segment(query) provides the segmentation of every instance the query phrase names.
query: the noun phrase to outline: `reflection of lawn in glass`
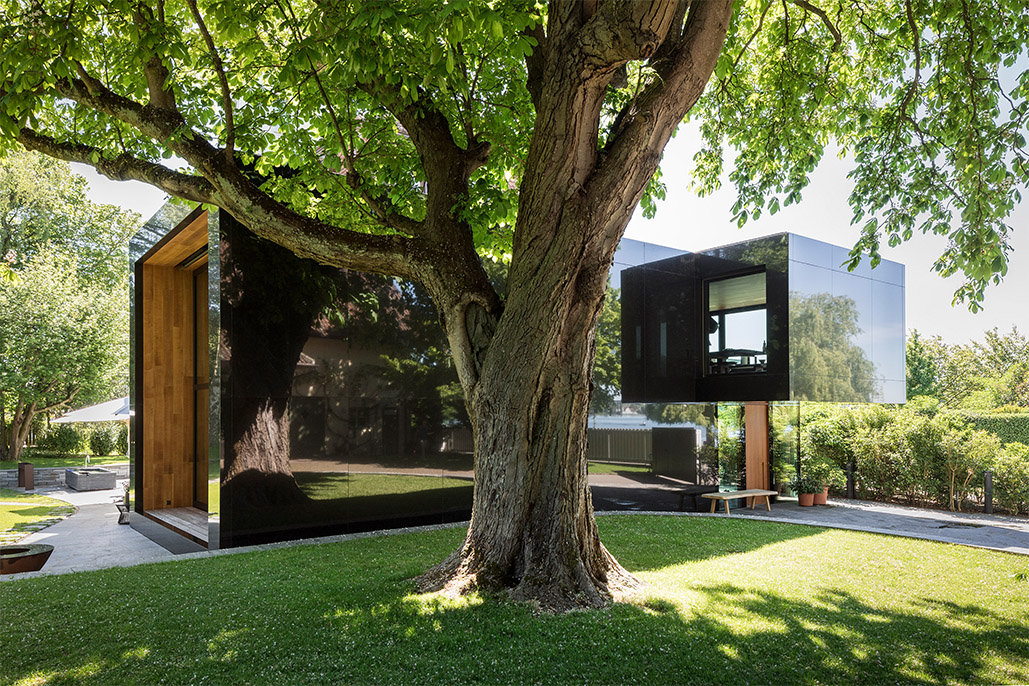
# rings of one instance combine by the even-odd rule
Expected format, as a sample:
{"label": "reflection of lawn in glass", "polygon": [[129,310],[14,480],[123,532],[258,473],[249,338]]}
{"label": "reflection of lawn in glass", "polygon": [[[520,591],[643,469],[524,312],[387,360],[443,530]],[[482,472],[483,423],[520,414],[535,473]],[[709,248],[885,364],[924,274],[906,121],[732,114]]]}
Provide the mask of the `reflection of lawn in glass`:
{"label": "reflection of lawn in glass", "polygon": [[316,473],[307,472],[295,474],[296,480],[305,494],[315,500],[332,500],[341,498],[414,493],[431,489],[469,487],[472,483],[466,479],[445,478],[437,476],[423,476],[359,473],[355,474],[335,473]]}
{"label": "reflection of lawn in glass", "polygon": [[429,476],[363,473],[323,472],[295,472],[293,476],[310,501],[280,506],[267,505],[251,508],[237,504],[222,514],[222,523],[238,533],[272,531],[290,527],[319,527],[328,528],[376,522],[385,526],[387,522],[412,518],[442,518],[444,513],[470,512],[473,484],[472,480]]}
{"label": "reflection of lawn in glass", "polygon": [[649,473],[651,470],[649,466],[643,465],[631,465],[591,462],[588,465],[588,474],[607,474],[628,473]]}

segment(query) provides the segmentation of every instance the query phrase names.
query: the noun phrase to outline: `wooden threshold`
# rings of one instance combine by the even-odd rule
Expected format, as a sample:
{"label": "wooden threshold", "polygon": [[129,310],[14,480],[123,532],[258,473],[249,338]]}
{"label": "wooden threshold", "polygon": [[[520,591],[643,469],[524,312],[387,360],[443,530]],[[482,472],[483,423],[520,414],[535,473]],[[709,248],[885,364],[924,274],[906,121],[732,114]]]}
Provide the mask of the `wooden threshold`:
{"label": "wooden threshold", "polygon": [[143,511],[143,515],[150,519],[203,546],[208,546],[208,512],[192,507],[183,507],[181,508],[167,508]]}

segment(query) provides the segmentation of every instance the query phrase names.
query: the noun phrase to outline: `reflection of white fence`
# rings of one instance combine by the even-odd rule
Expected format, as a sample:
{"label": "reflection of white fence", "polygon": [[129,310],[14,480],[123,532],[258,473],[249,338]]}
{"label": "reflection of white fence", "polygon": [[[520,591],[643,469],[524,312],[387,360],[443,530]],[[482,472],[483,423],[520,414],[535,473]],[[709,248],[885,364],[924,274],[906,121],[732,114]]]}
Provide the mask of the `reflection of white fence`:
{"label": "reflection of white fence", "polygon": [[644,464],[650,464],[652,460],[652,435],[650,429],[614,429],[588,428],[588,460]]}

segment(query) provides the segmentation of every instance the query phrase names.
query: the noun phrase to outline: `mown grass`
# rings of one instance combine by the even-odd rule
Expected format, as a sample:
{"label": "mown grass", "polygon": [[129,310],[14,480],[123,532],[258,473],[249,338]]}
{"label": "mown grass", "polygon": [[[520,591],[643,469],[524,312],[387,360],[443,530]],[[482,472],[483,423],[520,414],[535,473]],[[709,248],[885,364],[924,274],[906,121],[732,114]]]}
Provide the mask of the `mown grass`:
{"label": "mown grass", "polygon": [[558,616],[538,613],[529,605],[475,596],[458,600],[412,594],[409,579],[456,547],[465,532],[454,529],[0,583],[0,680],[15,684],[64,683],[126,684],[149,683],[731,683],[783,684],[844,683],[1023,683],[1029,681],[1028,585],[1014,576],[1029,565],[1024,557],[916,540],[744,520],[658,516],[609,516],[600,518],[602,537],[615,555],[649,585],[636,603]]}
{"label": "mown grass", "polygon": [[592,462],[588,463],[588,474],[606,474],[629,473],[650,473],[652,469],[648,466],[640,465],[629,465]]}
{"label": "mown grass", "polygon": [[12,543],[45,526],[60,520],[74,511],[74,507],[65,502],[47,497],[8,489],[0,489],[0,543]]}
{"label": "mown grass", "polygon": [[[32,463],[35,469],[55,467],[59,468],[80,467],[85,466],[85,458],[81,456],[58,457],[50,458],[34,457],[26,454],[21,461]],[[114,464],[128,464],[128,458],[124,455],[113,455],[111,456],[90,456],[89,461],[89,466],[98,466]],[[0,469],[17,469],[19,463],[15,461],[0,461]]]}

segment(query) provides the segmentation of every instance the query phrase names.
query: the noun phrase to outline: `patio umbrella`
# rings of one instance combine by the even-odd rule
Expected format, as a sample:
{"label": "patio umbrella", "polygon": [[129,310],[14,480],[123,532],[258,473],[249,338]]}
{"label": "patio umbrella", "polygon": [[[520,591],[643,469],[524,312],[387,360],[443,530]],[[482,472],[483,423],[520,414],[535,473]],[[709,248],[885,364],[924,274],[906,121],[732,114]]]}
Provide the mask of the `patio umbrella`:
{"label": "patio umbrella", "polygon": [[120,398],[70,412],[51,421],[53,423],[94,422],[126,421],[130,418],[129,399],[126,395],[125,397]]}

